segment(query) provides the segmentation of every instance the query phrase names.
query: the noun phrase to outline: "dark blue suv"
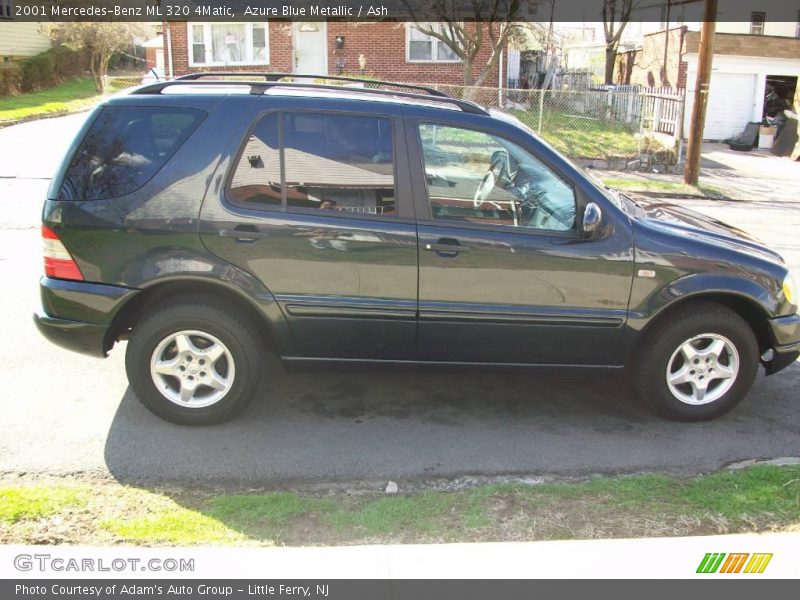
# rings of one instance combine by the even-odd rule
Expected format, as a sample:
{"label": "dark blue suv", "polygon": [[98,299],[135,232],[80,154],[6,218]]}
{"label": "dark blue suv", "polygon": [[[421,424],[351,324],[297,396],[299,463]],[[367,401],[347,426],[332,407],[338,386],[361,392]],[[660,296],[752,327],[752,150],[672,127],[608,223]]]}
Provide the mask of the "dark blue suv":
{"label": "dark blue suv", "polygon": [[475,369],[494,366],[599,372],[628,368],[643,399],[664,416],[684,420],[710,419],[734,407],[751,388],[759,362],[772,374],[794,362],[800,352],[800,323],[795,292],[782,257],[741,231],[677,206],[633,200],[596,184],[516,119],[428,89],[380,82],[285,80],[274,74],[250,74],[236,82],[199,74],[149,85],[99,105],[76,138],[50,188],[42,216],[46,274],[41,283],[43,309],[34,316],[41,332],[56,344],[94,356],[105,356],[118,340],[127,340],[126,368],[134,393],[152,412],[177,423],[217,423],[238,413],[252,399],[263,376],[274,377],[265,353],[274,353],[286,363],[423,363]]}

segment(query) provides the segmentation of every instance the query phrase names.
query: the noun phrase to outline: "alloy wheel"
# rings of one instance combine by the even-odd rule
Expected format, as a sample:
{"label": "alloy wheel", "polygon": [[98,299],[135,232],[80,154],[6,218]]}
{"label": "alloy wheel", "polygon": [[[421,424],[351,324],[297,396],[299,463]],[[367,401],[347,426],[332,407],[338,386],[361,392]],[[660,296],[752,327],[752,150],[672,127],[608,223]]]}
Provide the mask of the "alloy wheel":
{"label": "alloy wheel", "polygon": [[230,351],[218,338],[205,332],[194,330],[184,330],[168,335],[157,345],[152,355],[150,365],[151,376],[156,387],[165,398],[179,406],[191,408],[205,408],[222,400],[232,387],[235,377],[235,365]]}
{"label": "alloy wheel", "polygon": [[670,391],[675,398],[689,405],[702,405],[716,401],[731,389],[738,375],[740,363],[739,354],[734,344],[726,337],[713,333],[704,333],[685,340],[673,353],[666,368],[666,380]]}

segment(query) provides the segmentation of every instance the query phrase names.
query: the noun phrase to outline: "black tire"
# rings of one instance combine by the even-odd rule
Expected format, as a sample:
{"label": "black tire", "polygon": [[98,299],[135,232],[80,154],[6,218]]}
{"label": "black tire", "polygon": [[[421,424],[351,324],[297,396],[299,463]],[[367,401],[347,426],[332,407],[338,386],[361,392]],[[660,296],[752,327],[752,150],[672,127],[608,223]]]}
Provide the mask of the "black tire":
{"label": "black tire", "polygon": [[732,150],[742,152],[748,152],[753,150],[754,146],[753,144],[749,144],[738,142],[730,142],[728,147]]}
{"label": "black tire", "polygon": [[[634,381],[638,394],[657,413],[670,419],[684,421],[701,421],[715,418],[729,411],[741,402],[751,388],[758,370],[759,360],[758,343],[752,330],[746,321],[735,312],[720,304],[708,301],[696,301],[676,310],[654,325],[653,329],[647,332],[637,348],[637,358],[633,361]],[[723,337],[732,344],[738,354],[738,372],[729,388],[717,398],[704,404],[690,404],[677,397],[671,390],[667,378],[667,369],[673,359],[673,355],[688,340],[706,334],[712,334]],[[690,396],[694,387],[690,384],[673,386]],[[717,379],[713,385],[722,385],[725,381]],[[675,358],[679,363],[685,360],[682,355]],[[722,360],[730,360],[727,353]]]}
{"label": "black tire", "polygon": [[[142,404],[154,414],[174,423],[185,425],[206,425],[220,423],[230,419],[242,411],[253,398],[258,388],[264,363],[264,346],[254,333],[256,329],[249,320],[233,314],[212,301],[199,300],[158,305],[133,328],[126,352],[126,370],[131,388]],[[180,405],[166,397],[158,388],[151,373],[151,359],[161,343],[171,336],[182,331],[196,331],[217,339],[228,352],[235,367],[231,372],[226,354],[222,360],[222,368],[233,377],[225,391],[218,391],[223,396],[208,406],[193,407]],[[179,389],[179,378],[166,377],[161,382]],[[193,343],[199,344],[211,338],[189,336]],[[176,353],[176,347],[167,345],[163,351]],[[212,388],[198,388],[204,393],[215,393]]]}

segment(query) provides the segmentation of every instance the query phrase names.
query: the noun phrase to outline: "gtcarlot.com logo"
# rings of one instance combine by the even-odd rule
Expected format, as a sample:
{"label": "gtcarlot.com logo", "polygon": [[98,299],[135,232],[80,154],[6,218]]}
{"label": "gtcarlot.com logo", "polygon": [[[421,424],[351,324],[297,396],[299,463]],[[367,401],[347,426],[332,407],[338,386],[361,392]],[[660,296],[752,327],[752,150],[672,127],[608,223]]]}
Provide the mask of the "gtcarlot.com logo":
{"label": "gtcarlot.com logo", "polygon": [[703,573],[736,574],[740,573],[757,574],[763,573],[774,555],[771,553],[706,553],[696,570],[697,573]]}
{"label": "gtcarlot.com logo", "polygon": [[19,554],[14,557],[14,568],[19,571],[62,572],[142,572],[146,571],[159,572],[193,572],[195,568],[194,559],[176,558],[155,558],[144,559],[133,557],[102,558],[76,557],[65,558],[61,557],[53,557],[49,554]]}

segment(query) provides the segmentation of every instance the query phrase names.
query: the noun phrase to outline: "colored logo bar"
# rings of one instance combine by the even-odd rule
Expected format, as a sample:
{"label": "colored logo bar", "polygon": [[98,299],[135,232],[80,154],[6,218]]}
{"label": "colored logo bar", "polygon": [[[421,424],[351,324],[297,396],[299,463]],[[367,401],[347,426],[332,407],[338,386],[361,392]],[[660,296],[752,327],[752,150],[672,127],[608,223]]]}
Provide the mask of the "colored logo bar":
{"label": "colored logo bar", "polygon": [[696,570],[697,573],[724,573],[728,574],[739,573],[763,573],[774,555],[771,553],[706,553]]}

